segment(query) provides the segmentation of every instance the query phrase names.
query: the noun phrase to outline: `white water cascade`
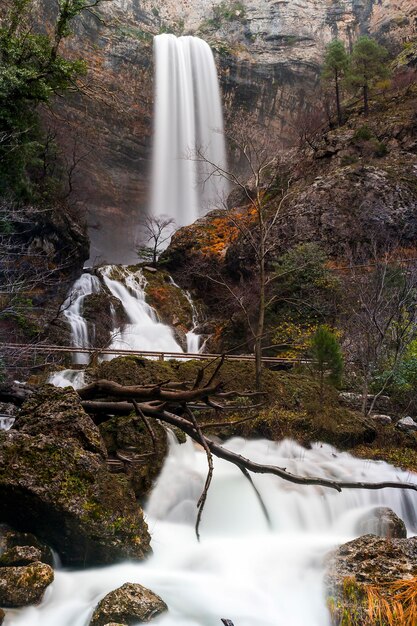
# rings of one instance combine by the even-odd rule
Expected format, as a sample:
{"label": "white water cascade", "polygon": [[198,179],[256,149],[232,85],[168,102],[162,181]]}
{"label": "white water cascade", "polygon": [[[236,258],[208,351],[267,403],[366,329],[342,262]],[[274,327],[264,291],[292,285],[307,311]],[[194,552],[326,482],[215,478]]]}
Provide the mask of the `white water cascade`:
{"label": "white water cascade", "polygon": [[[145,301],[145,281],[141,272],[131,272],[127,267],[119,266],[107,266],[99,270],[105,284],[113,296],[120,300],[129,321],[123,328],[115,328],[111,349],[129,349],[143,351],[172,352],[183,353],[181,346],[176,342],[172,331],[170,327],[160,322],[156,313]],[[115,278],[114,273],[120,273],[120,277]]]}
{"label": "white water cascade", "polygon": [[189,225],[211,208],[221,206],[227,193],[227,182],[223,176],[213,175],[213,164],[226,170],[226,157],[221,99],[216,67],[211,49],[206,42],[196,37],[186,36],[178,38],[170,34],[155,36],[154,42],[156,73],[155,127],[153,161],[152,214],[156,216],[167,215],[175,220],[177,226]]}
{"label": "white water cascade", "polygon": [[[387,489],[380,491],[346,490],[340,493],[324,488],[291,484],[273,476],[253,475],[254,481],[266,504],[272,521],[272,529],[268,528],[252,488],[236,467],[216,458],[213,484],[210,489],[201,527],[202,543],[196,541],[194,531],[196,504],[206,478],[207,466],[205,454],[190,442],[181,446],[171,440],[171,451],[148,503],[147,513],[154,554],[147,562],[137,564],[129,562],[104,568],[73,572],[58,570],[41,606],[8,612],[4,626],[87,626],[95,605],[108,592],[127,582],[138,582],[158,593],[168,604],[169,612],[154,621],[155,626],[221,626],[220,617],[228,617],[237,626],[329,626],[323,587],[323,557],[333,547],[356,536],[358,521],[363,514],[377,505],[389,506],[405,521],[411,534],[415,528],[417,511],[414,492]],[[317,444],[307,450],[288,440],[278,443],[263,440],[249,441],[235,438],[224,444],[230,449],[259,462],[287,467],[290,472],[339,480],[396,481],[417,481],[417,477],[393,468],[384,463],[358,460],[327,445]]]}

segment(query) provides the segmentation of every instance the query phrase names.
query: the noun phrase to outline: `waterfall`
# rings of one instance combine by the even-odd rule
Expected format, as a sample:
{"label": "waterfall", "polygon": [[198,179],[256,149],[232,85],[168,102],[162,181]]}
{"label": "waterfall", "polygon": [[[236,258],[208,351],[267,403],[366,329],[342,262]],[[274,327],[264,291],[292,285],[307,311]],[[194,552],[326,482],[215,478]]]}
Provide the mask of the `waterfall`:
{"label": "waterfall", "polygon": [[[211,49],[207,43],[196,37],[186,36],[178,38],[170,34],[155,36],[154,42],[156,73],[156,91],[153,163],[152,214],[156,216],[167,215],[173,218],[178,226],[188,225],[210,209],[221,206],[227,194],[227,182],[224,177],[213,174],[212,163],[226,170],[226,157],[221,99],[216,67]],[[197,154],[204,155],[203,163]]]}
{"label": "waterfall", "polygon": [[[252,475],[270,514],[273,528],[268,528],[252,488],[237,467],[215,458],[214,476],[202,520],[200,544],[196,541],[194,530],[197,502],[205,481],[207,470],[206,454],[189,441],[181,446],[170,438],[170,452],[147,506],[147,519],[152,536],[153,556],[143,563],[127,563],[76,572],[57,570],[54,581],[41,605],[9,612],[5,626],[88,626],[95,605],[108,592],[127,582],[138,582],[159,594],[168,603],[169,611],[154,622],[160,626],[221,626],[220,617],[231,618],[236,626],[330,626],[325,603],[323,581],[325,554],[339,544],[356,537],[359,517],[377,505],[389,506],[404,519],[410,533],[415,527],[417,510],[413,495],[409,492],[387,489],[379,491],[347,490],[340,493],[317,486],[302,486],[286,482],[275,476]],[[315,444],[309,451],[289,439],[278,443],[264,440],[251,441],[235,438],[225,443],[226,447],[258,462],[286,467],[290,472],[342,480],[395,481],[416,481],[417,477],[380,462],[359,460],[328,445]]]}
{"label": "waterfall", "polygon": [[[129,349],[142,351],[183,352],[182,348],[176,341],[170,327],[160,322],[156,313],[145,301],[145,281],[141,271],[133,272],[126,267],[107,266],[100,269],[100,273],[106,286],[113,296],[120,300],[129,321],[123,328],[115,328],[113,341],[110,346],[111,349]],[[111,276],[115,273],[120,275],[117,279]]]}
{"label": "waterfall", "polygon": [[[89,273],[84,273],[74,284],[69,295],[64,303],[62,308],[63,314],[69,323],[71,331],[71,342],[72,346],[81,348],[86,347],[90,347],[87,322],[83,316],[83,306],[85,298],[89,295],[100,292],[101,288],[99,279],[95,276]],[[75,353],[74,358],[74,364],[84,364],[88,363],[88,355],[81,353]]]}

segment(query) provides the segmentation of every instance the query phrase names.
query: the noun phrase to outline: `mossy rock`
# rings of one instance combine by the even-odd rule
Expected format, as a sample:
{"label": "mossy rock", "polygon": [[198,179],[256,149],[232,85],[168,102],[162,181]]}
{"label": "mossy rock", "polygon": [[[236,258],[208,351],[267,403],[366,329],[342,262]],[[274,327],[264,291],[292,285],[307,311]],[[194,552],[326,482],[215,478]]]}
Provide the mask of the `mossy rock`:
{"label": "mossy rock", "polygon": [[35,562],[23,567],[0,567],[0,605],[4,607],[17,608],[40,603],[46,589],[54,581],[54,574],[53,570],[50,566],[40,562]]}
{"label": "mossy rock", "polygon": [[[0,486],[2,493],[1,520],[19,530],[31,532],[54,547],[66,565],[79,566],[112,563],[126,558],[143,559],[150,551],[150,540],[147,527],[133,491],[126,476],[110,474],[107,466],[105,446],[98,429],[84,412],[76,393],[69,389],[52,389],[48,386],[32,397],[24,408],[17,430],[0,433]],[[68,433],[65,432],[64,424],[68,424]]]}
{"label": "mossy rock", "polygon": [[138,584],[127,583],[106,595],[97,606],[94,612],[89,626],[105,626],[112,620],[117,620],[129,625],[140,623],[146,623],[150,621],[155,617],[166,611],[168,607],[160,597],[148,589]]}
{"label": "mossy rock", "polygon": [[[100,431],[109,454],[114,455],[121,451],[128,455],[133,451],[132,462],[127,466],[126,473],[131,483],[137,497],[141,498],[149,493],[162,467],[167,451],[167,437],[165,429],[156,422],[152,422],[152,427],[155,437],[155,447],[150,434],[142,420],[137,416],[133,414],[128,416],[115,417],[101,424]],[[135,457],[139,454],[139,462],[135,463]],[[125,449],[131,451],[126,453]]]}

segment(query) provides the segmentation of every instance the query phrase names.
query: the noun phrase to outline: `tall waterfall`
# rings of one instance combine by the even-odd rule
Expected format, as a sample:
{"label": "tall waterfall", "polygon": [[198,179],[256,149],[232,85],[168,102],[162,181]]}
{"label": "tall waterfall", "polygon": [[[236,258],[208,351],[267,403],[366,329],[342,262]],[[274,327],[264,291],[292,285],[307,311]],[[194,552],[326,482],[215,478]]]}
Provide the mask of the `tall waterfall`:
{"label": "tall waterfall", "polygon": [[177,38],[169,33],[155,37],[154,42],[156,70],[156,92],[153,167],[152,211],[153,216],[167,215],[173,218],[178,226],[188,225],[210,209],[221,205],[227,191],[227,182],[224,177],[214,174],[213,164],[221,168],[226,168],[226,157],[221,99],[216,67],[211,49],[207,43],[196,37],[186,36]]}
{"label": "tall waterfall", "polygon": [[[330,626],[323,589],[324,556],[329,550],[358,534],[358,522],[367,511],[378,505],[389,506],[405,520],[410,533],[414,532],[416,521],[416,499],[408,492],[390,489],[378,491],[346,490],[340,493],[317,486],[302,486],[288,483],[275,476],[253,474],[253,479],[270,513],[272,528],[268,528],[253,490],[238,468],[215,458],[214,477],[203,515],[200,544],[196,541],[194,530],[196,504],[205,482],[207,471],[206,454],[189,441],[181,446],[171,440],[171,450],[147,506],[148,523],[152,536],[153,556],[143,563],[128,562],[106,567],[75,572],[58,570],[42,604],[9,613],[5,626],[88,626],[95,605],[105,594],[126,582],[137,582],[158,593],[168,603],[169,611],[154,622],[160,626],[221,626],[220,617],[231,618],[236,626]],[[358,460],[329,446],[316,444],[309,451],[289,440],[278,443],[264,440],[250,441],[236,438],[225,443],[226,447],[258,462],[286,467],[292,473],[343,480],[396,481],[415,481],[416,477],[379,462]]]}

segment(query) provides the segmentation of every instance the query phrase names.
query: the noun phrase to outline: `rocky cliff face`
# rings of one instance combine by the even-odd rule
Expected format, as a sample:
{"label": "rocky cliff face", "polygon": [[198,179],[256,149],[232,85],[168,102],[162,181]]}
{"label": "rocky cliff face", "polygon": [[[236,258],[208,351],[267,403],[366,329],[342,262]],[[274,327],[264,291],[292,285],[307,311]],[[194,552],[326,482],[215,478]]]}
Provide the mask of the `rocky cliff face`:
{"label": "rocky cliff face", "polygon": [[[310,106],[311,91],[317,82],[324,45],[336,35],[350,44],[358,34],[370,31],[396,50],[417,32],[417,7],[414,0],[223,0],[175,0],[115,0],[101,5],[99,18],[88,14],[76,24],[75,35],[69,45],[71,52],[87,59],[90,68],[86,83],[86,95],[76,97],[64,106],[59,103],[48,123],[57,129],[70,163],[74,154],[82,159],[76,175],[77,199],[79,205],[88,210],[93,249],[92,260],[113,261],[133,261],[138,214],[145,211],[148,196],[151,147],[153,89],[152,36],[159,33],[196,34],[206,39],[218,53],[218,61],[226,108],[233,116],[242,109],[261,122],[278,130],[284,143],[290,143],[294,135],[294,125],[299,110]],[[42,15],[52,16],[48,0],[38,0]]]}

